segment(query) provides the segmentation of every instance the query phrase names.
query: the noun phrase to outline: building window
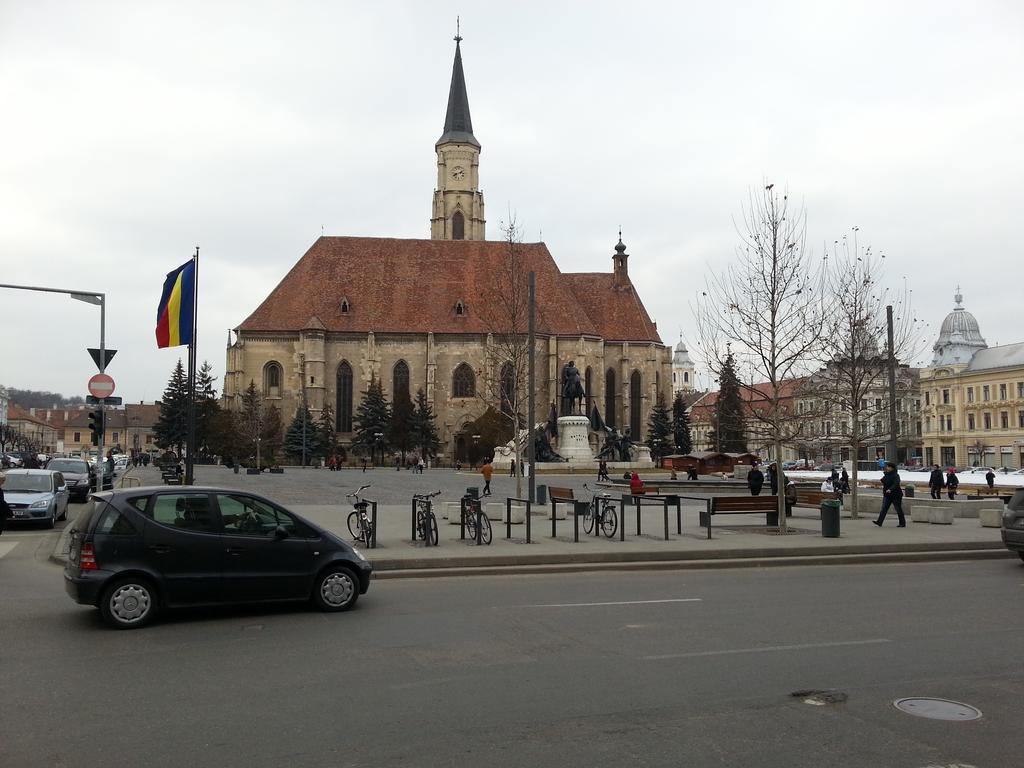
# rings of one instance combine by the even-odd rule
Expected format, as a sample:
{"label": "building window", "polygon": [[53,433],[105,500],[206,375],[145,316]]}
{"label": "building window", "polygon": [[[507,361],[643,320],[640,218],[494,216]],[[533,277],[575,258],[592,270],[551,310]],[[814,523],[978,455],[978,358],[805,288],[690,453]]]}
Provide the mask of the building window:
{"label": "building window", "polygon": [[605,390],[605,409],[604,420],[607,426],[612,427],[616,427],[615,408],[616,386],[616,375],[614,369],[610,368],[606,371]]}
{"label": "building window", "polygon": [[990,413],[987,412],[983,414],[984,430],[990,430],[992,426],[992,421]]}
{"label": "building window", "polygon": [[973,403],[975,399],[974,396],[975,392],[974,391],[974,387],[968,387],[966,391],[966,398],[968,403]]}
{"label": "building window", "polygon": [[410,402],[410,372],[408,364],[404,360],[400,360],[394,365],[393,372],[392,401],[393,405],[401,401],[406,402]]}
{"label": "building window", "polygon": [[585,369],[584,378],[586,412],[586,416],[591,416],[593,406],[592,387],[592,370],[589,366]]}
{"label": "building window", "polygon": [[930,405],[930,394],[929,392],[925,392],[925,406]]}
{"label": "building window", "polygon": [[688,372],[684,371],[683,374],[683,379],[684,383],[688,383]]}
{"label": "building window", "polygon": [[460,398],[471,397],[475,396],[475,374],[469,365],[465,363],[461,363],[453,372],[452,385],[452,396]]}
{"label": "building window", "polygon": [[115,431],[115,432],[112,433],[112,440],[114,444],[118,444],[119,442],[119,433]]}
{"label": "building window", "polygon": [[465,224],[463,215],[460,211],[456,211],[452,218],[452,239],[457,240],[461,240],[465,239]]}
{"label": "building window", "polygon": [[999,400],[1007,400],[1007,386],[1004,382],[999,385]]}
{"label": "building window", "polygon": [[987,384],[982,387],[982,399],[986,402],[990,401],[990,388]]}
{"label": "building window", "polygon": [[[1000,425],[1002,429],[1009,429],[1009,413],[1005,411],[1000,413]],[[115,434],[115,443],[116,441],[116,432]]]}
{"label": "building window", "polygon": [[268,397],[281,397],[282,368],[279,363],[273,361],[266,364],[264,368],[264,395]]}
{"label": "building window", "polygon": [[466,305],[462,300],[458,300],[455,305],[454,310],[456,316],[462,316],[466,314]]}
{"label": "building window", "polygon": [[942,389],[942,400],[943,404],[949,404],[950,400],[949,393],[949,389]]}
{"label": "building window", "polygon": [[512,362],[507,362],[502,365],[500,376],[501,411],[508,416],[512,416],[514,412],[516,403],[514,368]]}
{"label": "building window", "polygon": [[921,435],[922,437],[922,425],[920,421],[917,421],[915,426],[916,428],[916,436],[920,437]]}
{"label": "building window", "polygon": [[[1018,410],[1018,426],[1024,430],[1024,410]],[[77,436],[76,439],[77,442]]]}
{"label": "building window", "polygon": [[953,432],[953,427],[952,416],[946,416],[946,431]]}
{"label": "building window", "polygon": [[351,306],[349,301],[347,298],[343,298],[340,305],[340,312],[343,314],[348,314],[351,310]]}
{"label": "building window", "polygon": [[641,438],[641,411],[642,381],[640,371],[634,370],[631,375],[630,380],[630,433],[634,440],[639,441]]}
{"label": "building window", "polygon": [[1017,399],[1024,399],[1024,382],[1017,382]]}
{"label": "building window", "polygon": [[967,429],[970,431],[974,431],[976,427],[975,416],[974,414],[967,414]]}
{"label": "building window", "polygon": [[[74,432],[73,435],[73,442],[77,443],[81,442],[81,433],[79,432]],[[1023,420],[1024,418],[1024,412],[1021,412],[1022,418]]]}
{"label": "building window", "polygon": [[353,423],[353,371],[348,361],[342,361],[338,366],[336,378],[336,430],[340,433],[348,433],[352,431]]}

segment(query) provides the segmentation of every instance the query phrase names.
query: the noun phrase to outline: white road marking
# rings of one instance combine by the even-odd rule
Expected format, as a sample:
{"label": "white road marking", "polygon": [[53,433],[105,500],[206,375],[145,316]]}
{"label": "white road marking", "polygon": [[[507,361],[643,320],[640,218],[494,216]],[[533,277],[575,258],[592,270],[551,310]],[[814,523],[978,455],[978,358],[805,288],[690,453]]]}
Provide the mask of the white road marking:
{"label": "white road marking", "polygon": [[785,645],[709,651],[646,656],[640,657],[641,660],[660,660],[705,657],[713,656],[771,652],[864,645],[891,643],[890,639],[866,639],[864,640],[842,641],[818,643]]}
{"label": "white road marking", "polygon": [[18,542],[0,542],[0,558],[1,558],[8,554],[17,546]]}
{"label": "white road marking", "polygon": [[596,602],[586,603],[541,604],[534,604],[519,606],[526,608],[552,608],[585,607],[614,606],[656,604],[694,602],[701,602],[702,598],[680,598],[676,599],[647,600],[631,601]]}

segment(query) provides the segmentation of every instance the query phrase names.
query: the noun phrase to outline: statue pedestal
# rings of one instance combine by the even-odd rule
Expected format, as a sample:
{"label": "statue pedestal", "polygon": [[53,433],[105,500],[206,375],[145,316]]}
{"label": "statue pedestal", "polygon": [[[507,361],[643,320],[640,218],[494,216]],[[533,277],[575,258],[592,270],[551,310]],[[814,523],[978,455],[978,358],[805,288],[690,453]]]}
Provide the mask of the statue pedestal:
{"label": "statue pedestal", "polygon": [[558,418],[558,453],[571,464],[582,463],[594,463],[594,456],[589,443],[589,417],[582,416],[563,416]]}

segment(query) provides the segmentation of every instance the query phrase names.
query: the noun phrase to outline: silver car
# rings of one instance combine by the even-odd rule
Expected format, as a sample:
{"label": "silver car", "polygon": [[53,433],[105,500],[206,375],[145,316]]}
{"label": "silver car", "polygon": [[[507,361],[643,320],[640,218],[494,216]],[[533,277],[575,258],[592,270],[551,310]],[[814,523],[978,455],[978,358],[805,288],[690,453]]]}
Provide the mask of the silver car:
{"label": "silver car", "polygon": [[1016,552],[1024,561],[1024,488],[1017,488],[1014,494],[1003,513],[1002,522],[1002,539],[1007,548]]}
{"label": "silver car", "polygon": [[66,519],[69,496],[68,488],[61,473],[47,469],[17,469],[7,471],[3,488],[5,499],[13,514],[13,519],[9,522],[41,522],[48,528],[52,528],[56,521]]}

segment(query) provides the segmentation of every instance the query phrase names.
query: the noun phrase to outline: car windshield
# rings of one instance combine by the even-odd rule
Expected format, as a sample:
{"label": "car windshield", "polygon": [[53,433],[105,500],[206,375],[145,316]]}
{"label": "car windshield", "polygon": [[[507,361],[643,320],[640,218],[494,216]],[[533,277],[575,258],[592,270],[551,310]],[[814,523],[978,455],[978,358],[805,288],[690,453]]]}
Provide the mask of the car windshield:
{"label": "car windshield", "polygon": [[28,475],[8,474],[6,481],[3,486],[3,491],[13,492],[17,491],[24,492],[47,492],[51,490],[51,476],[47,474],[32,474]]}
{"label": "car windshield", "polygon": [[53,459],[47,466],[47,468],[54,471],[58,471],[66,473],[72,473],[85,474],[87,471],[87,466],[84,460],[58,459]]}

